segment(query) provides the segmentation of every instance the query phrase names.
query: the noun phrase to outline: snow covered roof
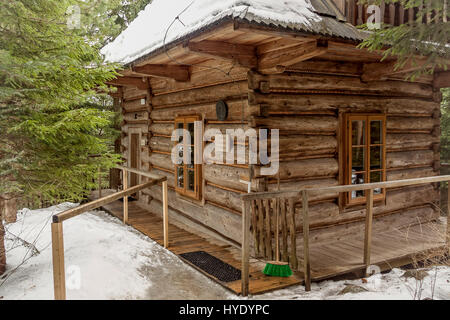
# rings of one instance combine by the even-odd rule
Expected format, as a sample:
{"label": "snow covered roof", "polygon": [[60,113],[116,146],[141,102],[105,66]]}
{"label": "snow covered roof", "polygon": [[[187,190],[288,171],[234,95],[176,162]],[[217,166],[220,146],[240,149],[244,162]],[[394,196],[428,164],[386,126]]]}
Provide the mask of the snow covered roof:
{"label": "snow covered roof", "polygon": [[353,26],[340,20],[344,19],[330,0],[201,0],[153,0],[123,32],[112,42],[103,48],[102,52],[108,61],[119,62],[127,64],[192,34],[226,19],[232,19],[308,33],[354,40],[359,40],[363,39],[362,33]]}

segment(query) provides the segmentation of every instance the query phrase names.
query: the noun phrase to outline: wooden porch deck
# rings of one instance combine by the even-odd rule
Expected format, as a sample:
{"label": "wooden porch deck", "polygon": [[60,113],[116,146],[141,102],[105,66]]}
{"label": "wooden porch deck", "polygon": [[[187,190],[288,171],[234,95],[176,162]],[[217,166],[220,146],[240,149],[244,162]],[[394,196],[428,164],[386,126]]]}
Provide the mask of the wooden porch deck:
{"label": "wooden porch deck", "polygon": [[[401,230],[391,230],[373,235],[372,244],[372,265],[378,265],[382,271],[408,264],[417,256],[422,253],[441,248],[445,245],[445,224],[428,223]],[[363,263],[364,241],[364,235],[345,238],[332,243],[310,243],[311,280],[318,281],[356,272],[362,272],[366,269]],[[169,221],[169,250],[176,254],[179,258],[197,270],[236,294],[241,294],[241,280],[225,283],[206,273],[182,258],[179,254],[202,250],[241,270],[240,250],[224,242],[203,237],[176,226]],[[270,277],[264,275],[261,271],[264,265],[260,260],[250,259],[250,275],[249,290],[251,295],[260,294],[304,283],[302,272],[295,272],[294,276],[288,278]],[[129,202],[129,225],[163,246],[163,223],[162,218],[140,207],[138,202]],[[123,202],[116,201],[102,207],[106,211],[122,220],[123,216]],[[302,267],[303,247],[298,245],[299,269]],[[94,191],[90,199],[94,200],[98,198],[98,193]],[[113,191],[103,190],[103,195],[108,195]]]}
{"label": "wooden porch deck", "polygon": [[[226,283],[219,280],[193,265],[179,255],[181,254],[194,251],[204,251],[210,254],[240,270],[241,268],[240,250],[224,242],[208,239],[188,231],[182,229],[172,224],[169,219],[169,245],[168,249],[175,254],[183,261],[213,280],[217,282],[237,295],[241,294],[241,280]],[[163,246],[163,222],[162,218],[140,207],[136,201],[132,201],[127,205],[129,206],[128,213],[129,225]],[[262,268],[260,261],[256,260],[250,262],[250,294],[259,294],[288,287],[294,285],[302,284],[303,280],[299,274],[288,278],[274,277],[268,277],[261,272]],[[116,201],[102,207],[106,211],[122,220],[123,218],[123,201]],[[98,192],[93,192],[90,200],[94,200],[98,198]],[[111,190],[103,190],[103,197],[114,192]]]}

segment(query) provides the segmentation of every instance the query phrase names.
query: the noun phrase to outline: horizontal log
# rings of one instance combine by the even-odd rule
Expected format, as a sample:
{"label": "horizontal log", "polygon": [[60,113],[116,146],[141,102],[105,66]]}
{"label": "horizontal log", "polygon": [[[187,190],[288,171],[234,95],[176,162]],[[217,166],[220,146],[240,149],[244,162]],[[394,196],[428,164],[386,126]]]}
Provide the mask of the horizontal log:
{"label": "horizontal log", "polygon": [[362,71],[362,63],[355,63],[339,61],[313,60],[308,60],[290,66],[286,68],[286,71],[293,72],[302,72],[323,74],[344,75],[350,75],[359,76]]}
{"label": "horizontal log", "polygon": [[149,144],[150,148],[153,150],[157,150],[167,152],[171,152],[175,142],[172,142],[170,138],[164,137],[155,136],[150,139]]}
{"label": "horizontal log", "polygon": [[401,169],[401,168],[397,170],[388,170],[386,174],[386,179],[387,181],[391,181],[407,179],[422,178],[422,177],[437,176],[438,174],[434,171],[432,167],[426,167],[424,168],[419,168]]}
{"label": "horizontal log", "polygon": [[[337,179],[326,178],[324,179],[315,179],[302,181],[284,182],[284,181],[280,183],[280,191],[287,190],[285,191],[295,190],[299,190],[305,188],[319,187],[334,186],[339,184]],[[327,199],[331,199],[339,197],[337,192],[323,192],[323,193],[311,195],[309,198],[310,201],[321,201]],[[271,192],[279,190],[277,184],[268,184],[268,191]],[[296,202],[302,202],[299,197]]]}
{"label": "horizontal log", "polygon": [[[179,116],[197,114],[202,114],[204,117],[204,119],[211,120],[217,120],[216,105],[216,101],[211,103],[203,104],[191,106],[185,107],[187,106],[174,107],[172,108],[154,109],[151,114],[151,118],[154,120],[163,120],[174,119]],[[224,100],[227,104],[228,108],[228,115],[227,120],[239,120],[243,118],[247,118],[249,109],[247,100]]]}
{"label": "horizontal log", "polygon": [[[241,217],[235,213],[210,204],[205,204],[203,207],[188,200],[180,198],[175,191],[168,189],[169,215],[169,219],[172,220],[172,219],[180,221],[193,227],[206,226],[210,229],[212,229],[224,237],[229,238],[237,242],[241,242]],[[161,199],[161,188],[160,187],[152,189],[152,193],[155,197],[151,202],[149,207],[152,212],[162,212]],[[186,220],[185,216],[191,219]]]}
{"label": "horizontal log", "polygon": [[412,121],[411,119],[403,117],[388,117],[387,119],[386,126],[388,131],[391,130],[395,131],[396,130],[418,130],[429,131],[433,130],[435,124],[435,120],[431,118],[422,118],[417,121]]}
{"label": "horizontal log", "polygon": [[136,98],[140,98],[139,99],[145,96],[146,97],[148,93],[148,90],[146,89],[139,89],[135,87],[123,87],[122,89],[123,97],[123,101],[126,102],[130,100],[135,100]]}
{"label": "horizontal log", "polygon": [[388,169],[393,168],[400,168],[410,166],[432,166],[434,159],[434,152],[431,150],[420,150],[418,151],[394,152],[387,153],[386,158],[386,166]]}
{"label": "horizontal log", "polygon": [[172,124],[160,123],[152,123],[149,128],[149,131],[153,134],[169,136],[171,137],[172,135],[172,133],[175,128],[176,127]]}
{"label": "horizontal log", "polygon": [[[300,178],[333,176],[338,173],[338,164],[337,160],[333,158],[327,159],[312,159],[292,161],[282,162],[280,164],[279,172],[281,180],[285,180],[289,179]],[[260,178],[261,174],[261,167],[255,167],[255,176]]]}
{"label": "horizontal log", "polygon": [[400,134],[390,133],[386,135],[386,142],[388,151],[402,151],[402,149],[415,148],[431,148],[436,139],[429,134]]}
{"label": "horizontal log", "polygon": [[309,94],[295,95],[278,94],[276,93],[264,94],[256,92],[249,92],[249,101],[250,105],[263,105],[266,113],[275,115],[278,114],[294,114],[304,112],[335,112],[338,110],[345,112],[386,112],[387,114],[416,115],[431,116],[435,110],[439,109],[439,103],[417,99],[407,98],[390,98],[380,97],[375,98],[371,97],[354,95],[350,96],[342,95],[313,95]]}
{"label": "horizontal log", "polygon": [[152,153],[149,157],[149,163],[153,166],[155,166],[169,170],[174,170],[174,164],[172,163],[171,156],[169,155],[160,154],[156,153]]}
{"label": "horizontal log", "polygon": [[212,101],[225,100],[230,97],[247,95],[248,87],[247,81],[239,81],[236,82],[204,88],[195,89],[187,91],[173,93],[155,96],[152,100],[152,104],[154,107],[165,106],[189,104],[190,103],[198,104],[207,101]]}
{"label": "horizontal log", "polygon": [[158,95],[167,93],[171,93],[179,91],[185,91],[221,83],[231,82],[237,80],[246,80],[248,69],[227,61],[220,61],[215,59],[211,59],[191,66],[191,76],[189,82],[179,82],[170,79],[152,78],[150,81],[153,94]]}
{"label": "horizontal log", "polygon": [[249,171],[248,169],[227,166],[217,165],[203,165],[204,169],[203,173],[204,175],[204,179],[209,182],[226,187],[242,191],[247,192],[248,188],[248,184],[241,181],[239,181],[243,178],[248,181]]}
{"label": "horizontal log", "polygon": [[224,207],[226,207],[239,212],[241,211],[242,205],[240,197],[240,194],[219,188],[215,187],[211,185],[207,184],[204,190],[204,199],[218,204]]}
{"label": "horizontal log", "polygon": [[146,111],[138,111],[140,112],[127,113],[123,115],[123,119],[127,122],[132,122],[136,120],[147,120],[149,119],[148,112]]}
{"label": "horizontal log", "polygon": [[286,131],[315,133],[319,133],[327,132],[332,133],[337,131],[338,125],[338,121],[337,117],[327,116],[318,117],[312,116],[305,116],[299,117],[291,116],[289,117],[277,117],[263,118],[255,117],[252,122],[252,126],[257,127],[261,127],[273,129],[278,129],[281,131]]}
{"label": "horizontal log", "polygon": [[294,73],[290,73],[269,75],[260,75],[253,72],[249,72],[249,88],[255,90],[260,89],[262,92],[267,93],[288,90],[311,90],[340,91],[355,94],[362,94],[390,96],[400,96],[419,97],[432,99],[433,95],[433,87],[430,85],[388,80],[384,81],[376,81],[368,83],[362,82],[359,78],[351,77],[316,75],[311,74],[305,75],[299,75]]}

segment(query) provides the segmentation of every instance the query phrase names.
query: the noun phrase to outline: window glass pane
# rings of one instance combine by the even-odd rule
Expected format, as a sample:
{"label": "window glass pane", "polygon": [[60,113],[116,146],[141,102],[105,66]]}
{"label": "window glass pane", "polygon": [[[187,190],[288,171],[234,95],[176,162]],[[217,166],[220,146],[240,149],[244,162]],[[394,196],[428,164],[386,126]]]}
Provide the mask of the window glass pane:
{"label": "window glass pane", "polygon": [[190,164],[187,165],[188,168],[194,168],[194,147],[190,146],[189,145],[188,149],[190,153]]}
{"label": "window glass pane", "polygon": [[365,145],[365,121],[361,120],[357,120],[359,121],[352,121],[352,145]]}
{"label": "window glass pane", "polygon": [[354,147],[356,148],[352,148],[352,172],[355,171],[364,171],[365,169],[365,153],[364,155],[365,148],[363,147]]}
{"label": "window glass pane", "polygon": [[179,188],[184,188],[184,171],[183,167],[177,167],[177,184]]}
{"label": "window glass pane", "polygon": [[370,144],[381,144],[383,143],[382,138],[383,140],[382,129],[382,121],[380,120],[372,120],[374,121],[370,121]]}
{"label": "window glass pane", "polygon": [[187,186],[189,191],[195,191],[195,174],[194,170],[188,170],[188,184]]}
{"label": "window glass pane", "polygon": [[370,147],[370,168],[373,169],[382,169],[383,164],[382,161],[382,155],[383,147],[379,146],[375,146],[377,147]]}
{"label": "window glass pane", "polygon": [[[382,171],[378,171],[374,172],[371,172],[370,175],[370,182],[373,183],[378,182],[382,182]],[[382,190],[381,188],[376,188],[378,189],[374,189],[374,194],[381,194]]]}
{"label": "window glass pane", "polygon": [[194,143],[194,123],[188,123],[188,129],[191,139],[190,145],[194,145],[195,141]]}
{"label": "window glass pane", "polygon": [[180,160],[181,158],[181,164],[184,163],[183,153],[183,149],[184,150],[182,145],[178,145],[177,147],[178,151],[178,156]]}
{"label": "window glass pane", "polygon": [[[363,173],[352,173],[352,184],[361,184],[365,183],[365,174]],[[352,191],[351,194],[352,199],[360,197],[364,197],[364,191],[360,190],[356,190],[358,191]]]}

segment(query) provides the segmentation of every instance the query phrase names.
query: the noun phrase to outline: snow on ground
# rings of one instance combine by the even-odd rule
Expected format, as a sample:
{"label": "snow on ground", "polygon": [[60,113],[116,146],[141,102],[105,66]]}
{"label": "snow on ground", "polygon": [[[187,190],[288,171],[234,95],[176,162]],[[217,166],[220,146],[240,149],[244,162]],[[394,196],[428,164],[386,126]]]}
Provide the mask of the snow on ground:
{"label": "snow on ground", "polygon": [[[173,254],[130,227],[124,225],[117,219],[101,211],[93,211],[64,222],[64,235],[67,293],[67,299],[236,299],[237,297],[200,273],[185,264]],[[53,299],[53,289],[50,224],[52,215],[77,205],[65,203],[48,209],[32,210],[24,209],[19,211],[17,223],[6,225],[7,272],[0,280],[0,299]],[[450,299],[450,267],[439,267],[429,271],[423,282],[403,277],[404,270],[395,269],[388,273],[375,275],[367,279],[366,283],[360,280],[325,281],[317,284],[313,283],[311,292],[306,293],[302,285],[262,295],[250,297],[256,299],[413,299],[416,292],[421,291],[420,298]],[[27,242],[20,241],[14,236],[18,236]],[[342,294],[342,290],[349,290],[350,293]]]}
{"label": "snow on ground", "polygon": [[[102,211],[93,211],[63,222],[67,293],[67,299],[223,299],[232,298],[231,294],[215,283],[186,265],[170,252],[162,248],[155,242],[131,228],[123,225],[119,220]],[[0,295],[7,299],[53,299],[53,287],[51,237],[50,225],[52,215],[75,206],[74,204],[65,203],[51,208],[31,211],[27,209],[19,211],[17,223],[6,225],[7,275],[22,262],[24,257],[29,257],[33,252],[13,239],[12,233],[35,245],[40,253],[30,258],[7,278],[0,281]]]}

